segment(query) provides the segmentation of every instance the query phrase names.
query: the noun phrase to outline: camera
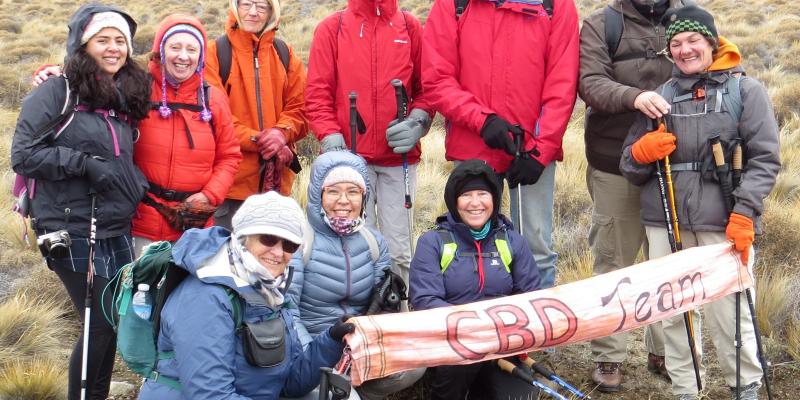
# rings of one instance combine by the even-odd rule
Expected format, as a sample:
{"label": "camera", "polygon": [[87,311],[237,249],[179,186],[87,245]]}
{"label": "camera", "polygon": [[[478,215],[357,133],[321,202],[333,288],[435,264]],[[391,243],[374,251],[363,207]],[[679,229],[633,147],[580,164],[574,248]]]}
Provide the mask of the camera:
{"label": "camera", "polygon": [[69,256],[69,249],[71,245],[71,239],[67,230],[61,230],[52,232],[38,237],[37,242],[41,254],[45,257],[50,257],[54,259],[61,259]]}

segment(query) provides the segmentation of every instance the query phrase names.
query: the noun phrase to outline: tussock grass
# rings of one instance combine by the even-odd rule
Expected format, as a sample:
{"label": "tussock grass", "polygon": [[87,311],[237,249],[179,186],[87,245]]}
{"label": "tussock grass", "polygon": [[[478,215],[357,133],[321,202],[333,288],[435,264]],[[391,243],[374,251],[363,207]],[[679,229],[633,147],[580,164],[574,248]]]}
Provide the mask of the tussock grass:
{"label": "tussock grass", "polygon": [[51,301],[44,301],[36,302],[23,295],[18,295],[0,304],[0,363],[33,358],[40,355],[54,355],[64,350],[64,334],[69,323],[61,317],[62,311]]}
{"label": "tussock grass", "polygon": [[67,373],[66,369],[48,360],[36,359],[29,361],[16,361],[8,363],[0,369],[0,398],[8,400],[53,400],[66,398],[66,387]]}
{"label": "tussock grass", "polygon": [[777,270],[764,273],[757,281],[755,293],[756,313],[762,334],[766,336],[774,337],[783,332],[789,320],[786,316],[791,316],[794,312],[793,306],[797,304],[797,281],[793,275]]}
{"label": "tussock grass", "polygon": [[[16,286],[13,295],[20,298],[24,298],[30,304],[39,306],[46,305],[53,308],[58,316],[66,318],[70,321],[74,321],[78,319],[76,312],[62,283],[58,278],[55,273],[46,268],[43,261],[39,258],[38,263],[27,266],[28,276]],[[72,330],[78,326],[70,324],[66,327]]]}

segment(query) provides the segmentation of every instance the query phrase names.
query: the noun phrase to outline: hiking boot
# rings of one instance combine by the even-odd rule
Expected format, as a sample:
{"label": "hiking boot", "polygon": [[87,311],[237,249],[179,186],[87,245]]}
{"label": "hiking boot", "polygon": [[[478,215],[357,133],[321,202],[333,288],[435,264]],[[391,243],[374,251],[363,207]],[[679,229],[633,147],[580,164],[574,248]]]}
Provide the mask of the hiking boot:
{"label": "hiking boot", "polygon": [[698,399],[697,395],[691,394],[682,394],[680,395],[676,395],[676,400],[696,400]]}
{"label": "hiking boot", "polygon": [[611,362],[595,362],[595,367],[591,375],[591,378],[594,383],[598,385],[597,389],[601,392],[608,393],[618,392],[622,389],[621,385],[622,375],[620,370],[621,366],[621,363]]}
{"label": "hiking boot", "polygon": [[667,370],[665,366],[665,357],[656,355],[652,353],[648,353],[648,358],[647,367],[649,371],[655,374],[664,378],[669,382],[671,382],[671,379]]}
{"label": "hiking boot", "polygon": [[740,388],[740,395],[739,399],[736,398],[735,388],[730,388],[732,397],[733,400],[757,400],[758,398],[758,391],[761,386],[761,381],[757,381],[746,386]]}

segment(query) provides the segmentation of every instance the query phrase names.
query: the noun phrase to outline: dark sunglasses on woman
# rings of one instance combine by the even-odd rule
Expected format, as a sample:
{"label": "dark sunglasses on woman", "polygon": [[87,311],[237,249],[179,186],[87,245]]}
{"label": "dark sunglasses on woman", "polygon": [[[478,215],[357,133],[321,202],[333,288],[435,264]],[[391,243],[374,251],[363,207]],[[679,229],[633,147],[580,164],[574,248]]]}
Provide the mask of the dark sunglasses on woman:
{"label": "dark sunglasses on woman", "polygon": [[267,247],[273,247],[279,242],[281,242],[283,251],[289,253],[293,253],[297,251],[300,245],[287,240],[277,236],[268,234],[259,234],[258,237],[261,244]]}

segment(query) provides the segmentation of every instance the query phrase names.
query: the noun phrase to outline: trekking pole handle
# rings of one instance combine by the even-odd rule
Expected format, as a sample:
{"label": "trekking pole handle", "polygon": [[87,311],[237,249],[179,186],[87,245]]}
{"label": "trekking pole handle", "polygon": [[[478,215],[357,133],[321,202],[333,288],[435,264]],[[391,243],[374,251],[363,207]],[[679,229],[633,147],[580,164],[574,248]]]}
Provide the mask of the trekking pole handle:
{"label": "trekking pole handle", "polygon": [[407,111],[407,103],[405,89],[401,80],[396,78],[390,81],[390,83],[394,88],[397,104],[397,112],[396,116],[398,121],[404,119],[406,115]]}
{"label": "trekking pole handle", "polygon": [[357,154],[356,145],[356,134],[358,121],[357,116],[357,109],[356,105],[357,99],[357,94],[355,91],[351,91],[348,96],[349,100],[349,109],[351,141],[350,147],[353,154]]}
{"label": "trekking pole handle", "polygon": [[732,166],[732,185],[734,189],[738,187],[741,179],[741,174],[743,162],[742,157],[742,147],[740,143],[736,143],[733,153],[731,162]]}
{"label": "trekking pole handle", "polygon": [[719,137],[715,137],[710,140],[712,152],[715,164],[715,166],[719,168],[724,166],[725,164],[724,156],[722,148]]}

